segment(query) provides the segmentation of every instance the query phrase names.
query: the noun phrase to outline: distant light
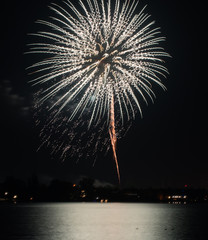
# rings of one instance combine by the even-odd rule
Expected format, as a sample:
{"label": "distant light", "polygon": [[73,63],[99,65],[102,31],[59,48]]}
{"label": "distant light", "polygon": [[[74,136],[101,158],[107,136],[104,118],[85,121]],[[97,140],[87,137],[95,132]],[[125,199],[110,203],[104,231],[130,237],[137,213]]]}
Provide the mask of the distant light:
{"label": "distant light", "polygon": [[87,196],[85,192],[85,190],[81,190],[81,194],[80,197],[85,198]]}
{"label": "distant light", "polygon": [[18,197],[19,196],[15,195],[14,194],[13,199],[17,199]]}
{"label": "distant light", "polygon": [[73,184],[73,187],[76,187],[76,184]]}
{"label": "distant light", "polygon": [[103,203],[104,201],[104,199],[101,199],[100,202]]}
{"label": "distant light", "polygon": [[183,197],[179,195],[175,195],[171,197],[177,199],[177,198],[181,198]]}
{"label": "distant light", "polygon": [[184,187],[187,188],[188,186],[186,183]]}
{"label": "distant light", "polygon": [[33,197],[30,197],[30,201],[34,200],[33,199]]}
{"label": "distant light", "polygon": [[8,192],[5,192],[4,194],[5,196],[8,195]]}
{"label": "distant light", "polygon": [[186,199],[187,197],[187,195],[174,195],[170,196],[169,194],[168,199],[174,199],[172,200],[181,199]]}
{"label": "distant light", "polygon": [[108,199],[105,199],[105,203],[109,202],[108,201]]}

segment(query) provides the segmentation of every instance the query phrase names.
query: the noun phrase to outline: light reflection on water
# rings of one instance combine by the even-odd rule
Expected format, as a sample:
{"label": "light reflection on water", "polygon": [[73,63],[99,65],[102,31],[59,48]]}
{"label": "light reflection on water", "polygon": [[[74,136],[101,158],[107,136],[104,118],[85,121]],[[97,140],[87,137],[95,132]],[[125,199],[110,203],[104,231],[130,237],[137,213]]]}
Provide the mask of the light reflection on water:
{"label": "light reflection on water", "polygon": [[19,204],[12,206],[6,206],[0,205],[0,239],[5,240],[15,239],[22,240],[99,240],[191,240],[204,240],[208,239],[208,231],[206,225],[206,220],[208,212],[208,206],[204,205],[185,205],[151,204],[109,203],[46,203],[42,204]]}

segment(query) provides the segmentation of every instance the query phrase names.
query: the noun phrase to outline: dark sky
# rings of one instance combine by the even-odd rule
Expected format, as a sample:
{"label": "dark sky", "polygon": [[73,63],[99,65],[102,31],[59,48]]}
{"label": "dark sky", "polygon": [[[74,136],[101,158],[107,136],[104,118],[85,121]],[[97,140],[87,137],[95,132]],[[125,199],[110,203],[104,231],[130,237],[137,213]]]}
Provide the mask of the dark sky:
{"label": "dark sky", "polygon": [[[166,0],[141,0],[141,7],[148,3],[146,11],[152,15],[152,19],[156,20],[156,26],[160,26],[162,35],[166,37],[165,49],[173,58],[166,61],[170,74],[164,82],[168,89],[165,93],[160,88],[157,92],[157,98],[154,105],[150,103],[148,107],[143,108],[143,120],[138,116],[133,125],[126,136],[118,141],[118,156],[120,167],[122,186],[151,187],[182,187],[186,184],[195,187],[208,187],[207,134],[207,91],[205,83],[205,79],[201,73],[201,64],[204,59],[200,55],[202,34],[199,27],[203,22],[201,18],[203,5],[197,8],[189,0]],[[93,168],[90,161],[82,159],[77,165],[74,160],[69,159],[64,163],[51,157],[49,149],[43,149],[36,153],[39,144],[38,131],[33,121],[32,104],[32,90],[28,83],[29,77],[25,69],[28,65],[28,59],[23,53],[28,50],[26,45],[30,40],[26,33],[36,32],[37,26],[33,23],[38,19],[47,19],[48,12],[47,5],[51,2],[47,0],[35,0],[7,1],[3,0],[1,4],[3,4],[1,16],[1,41],[1,53],[2,59],[0,81],[1,113],[1,143],[0,182],[7,176],[26,178],[32,174],[37,174],[42,181],[48,181],[53,178],[62,178],[73,181],[77,180],[81,176],[88,176],[106,182],[117,184],[117,179],[115,166],[111,151],[106,157],[98,159]]]}

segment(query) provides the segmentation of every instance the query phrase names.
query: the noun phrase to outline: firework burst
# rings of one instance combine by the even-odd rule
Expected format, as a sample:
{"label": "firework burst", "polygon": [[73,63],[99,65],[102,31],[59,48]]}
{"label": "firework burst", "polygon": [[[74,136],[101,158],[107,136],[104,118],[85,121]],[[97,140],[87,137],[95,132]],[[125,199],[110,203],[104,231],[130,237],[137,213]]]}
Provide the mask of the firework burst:
{"label": "firework burst", "polygon": [[[31,82],[41,90],[36,103],[39,107],[48,106],[44,107],[50,115],[42,132],[47,128],[50,134],[45,134],[44,142],[49,142],[50,136],[53,131],[60,134],[58,125],[64,125],[71,144],[54,142],[55,149],[66,153],[71,147],[75,134],[67,125],[71,120],[75,125],[73,129],[87,122],[87,127],[89,131],[96,125],[101,124],[103,131],[107,127],[116,164],[119,181],[120,177],[116,151],[117,135],[116,122],[120,122],[123,127],[130,119],[134,119],[137,110],[142,114],[140,103],[141,98],[146,104],[148,98],[153,101],[155,95],[152,89],[152,84],[156,84],[165,89],[160,80],[161,76],[165,77],[167,70],[163,65],[163,57],[170,56],[158,44],[165,40],[160,35],[160,28],[153,28],[154,21],[149,21],[150,16],[144,12],[145,6],[139,13],[137,9],[138,1],[130,0],[122,1],[116,0],[114,4],[110,1],[96,0],[79,1],[79,7],[75,7],[71,2],[66,0],[62,6],[53,3],[50,7],[54,14],[50,21],[39,20],[38,23],[44,25],[44,30],[33,35],[42,40],[30,45],[30,53],[40,54],[44,56],[42,60],[29,67],[35,70],[36,77]],[[63,118],[63,111],[67,112]],[[89,113],[86,118],[86,112]]]}

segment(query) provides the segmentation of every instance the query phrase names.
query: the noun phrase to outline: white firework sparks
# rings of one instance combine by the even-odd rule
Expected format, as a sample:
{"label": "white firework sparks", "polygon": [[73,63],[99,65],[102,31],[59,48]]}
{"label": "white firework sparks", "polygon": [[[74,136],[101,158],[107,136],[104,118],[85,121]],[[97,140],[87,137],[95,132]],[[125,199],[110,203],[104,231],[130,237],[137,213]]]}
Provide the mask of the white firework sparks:
{"label": "white firework sparks", "polygon": [[165,37],[161,37],[159,28],[153,28],[154,21],[149,21],[150,15],[144,13],[145,7],[138,13],[136,9],[139,1],[131,0],[127,0],[123,2],[117,0],[112,4],[113,1],[95,0],[79,1],[80,5],[79,8],[74,6],[71,2],[66,0],[63,7],[53,3],[50,8],[55,13],[50,22],[48,21],[39,20],[38,23],[44,25],[47,30],[39,32],[33,35],[40,37],[41,41],[30,45],[30,53],[44,54],[45,58],[29,67],[35,69],[38,76],[32,80],[33,85],[41,85],[42,91],[38,101],[39,104],[49,101],[52,103],[48,111],[52,113],[53,119],[57,118],[64,109],[72,109],[71,114],[63,121],[68,122],[77,118],[81,119],[85,111],[90,111],[90,115],[88,123],[88,128],[92,128],[92,124],[101,121],[104,117],[109,129],[110,137],[116,163],[119,178],[119,172],[115,148],[116,143],[115,118],[120,119],[123,125],[125,121],[135,117],[135,113],[138,109],[142,116],[142,112],[139,99],[143,99],[147,103],[148,97],[153,101],[155,95],[152,89],[152,84],[155,83],[164,89],[165,87],[160,80],[161,76],[165,77],[167,70],[163,65],[163,57],[170,56],[158,44],[163,41]]}

